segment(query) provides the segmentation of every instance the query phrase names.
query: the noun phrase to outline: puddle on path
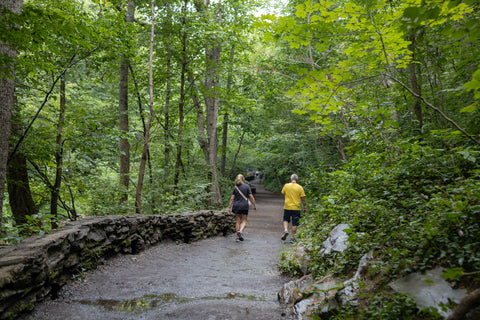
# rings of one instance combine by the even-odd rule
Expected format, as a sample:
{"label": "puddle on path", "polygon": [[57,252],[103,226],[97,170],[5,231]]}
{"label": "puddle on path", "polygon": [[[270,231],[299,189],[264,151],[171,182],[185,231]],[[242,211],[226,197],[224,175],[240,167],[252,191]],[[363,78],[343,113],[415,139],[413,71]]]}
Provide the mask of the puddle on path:
{"label": "puddle on path", "polygon": [[97,300],[75,300],[76,303],[93,306],[99,306],[104,308],[109,311],[132,312],[140,312],[142,311],[166,308],[169,304],[180,303],[185,303],[203,300],[216,300],[243,299],[251,301],[266,301],[265,297],[251,296],[232,292],[223,297],[208,296],[206,297],[190,298],[180,297],[177,295],[172,293],[168,293],[160,295],[149,295],[134,299],[128,300],[101,299]]}

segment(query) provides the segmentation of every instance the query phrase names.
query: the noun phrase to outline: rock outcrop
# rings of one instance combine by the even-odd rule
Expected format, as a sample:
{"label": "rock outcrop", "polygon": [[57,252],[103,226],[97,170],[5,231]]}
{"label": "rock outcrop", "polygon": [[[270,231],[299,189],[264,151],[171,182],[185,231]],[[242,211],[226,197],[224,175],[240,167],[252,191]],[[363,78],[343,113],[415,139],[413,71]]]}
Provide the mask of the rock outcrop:
{"label": "rock outcrop", "polygon": [[[300,242],[296,247],[295,260],[304,276],[298,280],[286,283],[278,294],[279,302],[286,308],[288,313],[293,314],[298,320],[309,319],[313,316],[319,316],[323,319],[328,317],[339,306],[349,303],[354,305],[358,303],[359,284],[365,269],[373,258],[373,250],[366,254],[360,259],[357,270],[353,277],[345,281],[329,277],[316,281],[307,272],[309,259],[304,247]],[[412,273],[403,278],[390,283],[390,287],[395,291],[411,296],[419,309],[429,308],[437,310],[440,316],[455,319],[462,319],[463,315],[468,314],[464,319],[474,319],[480,312],[480,307],[474,304],[480,300],[480,293],[473,291],[468,297],[465,289],[453,289],[449,283],[442,277],[443,269],[438,267],[425,273]],[[339,224],[330,233],[328,237],[323,243],[319,253],[323,258],[328,259],[332,252],[343,252],[348,246],[348,234],[344,231],[350,227],[346,224]],[[461,303],[457,311],[450,309],[452,302],[456,304]]]}

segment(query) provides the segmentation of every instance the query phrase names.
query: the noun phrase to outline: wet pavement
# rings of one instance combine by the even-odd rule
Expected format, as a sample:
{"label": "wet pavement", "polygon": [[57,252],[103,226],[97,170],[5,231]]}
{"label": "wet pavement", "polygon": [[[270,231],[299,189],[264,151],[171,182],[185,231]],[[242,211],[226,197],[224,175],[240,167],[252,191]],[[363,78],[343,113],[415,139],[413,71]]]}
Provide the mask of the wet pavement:
{"label": "wet pavement", "polygon": [[36,306],[32,313],[21,318],[27,320],[103,319],[107,320],[120,319],[175,319],[226,320],[263,319],[267,320],[286,319],[277,301],[277,293],[287,280],[280,273],[277,266],[281,248],[285,245],[280,239],[282,232],[283,197],[264,190],[263,186],[257,184],[257,199],[258,211],[250,210],[245,241],[237,243],[233,234],[226,237],[220,236],[189,244],[177,243],[170,241],[162,242],[136,255],[126,255],[115,257],[93,271],[85,273],[81,278],[62,288],[55,300],[47,300]]}

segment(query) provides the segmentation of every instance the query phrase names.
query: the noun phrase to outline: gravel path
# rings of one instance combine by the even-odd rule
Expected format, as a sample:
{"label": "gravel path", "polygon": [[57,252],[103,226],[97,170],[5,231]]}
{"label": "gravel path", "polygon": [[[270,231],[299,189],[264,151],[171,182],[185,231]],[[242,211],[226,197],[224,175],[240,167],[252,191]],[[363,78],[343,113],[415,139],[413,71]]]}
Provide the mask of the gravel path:
{"label": "gravel path", "polygon": [[263,319],[267,320],[286,319],[277,301],[277,293],[287,279],[281,276],[277,268],[279,254],[283,244],[280,238],[282,230],[281,221],[283,201],[282,197],[264,190],[263,186],[257,184],[257,211],[251,210],[246,231],[246,240],[242,242],[235,242],[235,235],[224,237],[220,236],[188,244],[169,242],[163,242],[136,255],[125,255],[114,258],[95,270],[85,274],[83,278],[61,289],[57,299],[45,301],[37,306],[32,313],[22,318],[23,320],[109,319],[189,319],[212,320]]}

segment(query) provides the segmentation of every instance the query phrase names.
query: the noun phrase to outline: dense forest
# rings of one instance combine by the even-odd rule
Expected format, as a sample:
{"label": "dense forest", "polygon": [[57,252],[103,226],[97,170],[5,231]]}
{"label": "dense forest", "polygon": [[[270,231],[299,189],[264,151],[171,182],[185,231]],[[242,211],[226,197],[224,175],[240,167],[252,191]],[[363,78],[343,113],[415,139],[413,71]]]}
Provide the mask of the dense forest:
{"label": "dense forest", "polygon": [[[371,249],[375,255],[368,272],[373,290],[365,290],[364,295],[371,303],[341,310],[339,319],[387,319],[436,317],[419,313],[405,297],[392,294],[385,285],[387,281],[414,271],[424,271],[440,265],[448,270],[445,276],[471,288],[478,287],[480,272],[480,63],[480,7],[478,1],[396,0],[293,0],[289,1],[187,0],[10,0],[0,2],[0,191],[1,246],[16,243],[29,235],[50,232],[66,221],[92,215],[169,213],[204,208],[225,209],[235,175],[251,169],[264,172],[266,189],[278,192],[292,173],[298,174],[307,193],[308,211],[299,234],[312,254],[311,268],[315,276],[352,274],[360,256]],[[343,221],[351,226],[350,249],[329,259],[314,259],[319,248],[332,228]],[[281,265],[284,271],[295,273],[295,265],[287,260]]]}

